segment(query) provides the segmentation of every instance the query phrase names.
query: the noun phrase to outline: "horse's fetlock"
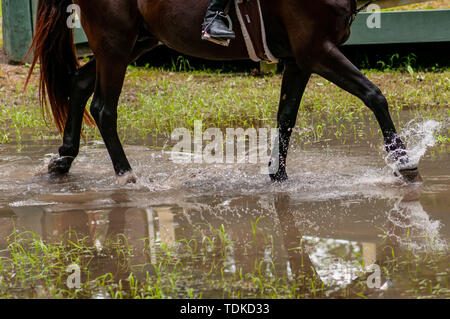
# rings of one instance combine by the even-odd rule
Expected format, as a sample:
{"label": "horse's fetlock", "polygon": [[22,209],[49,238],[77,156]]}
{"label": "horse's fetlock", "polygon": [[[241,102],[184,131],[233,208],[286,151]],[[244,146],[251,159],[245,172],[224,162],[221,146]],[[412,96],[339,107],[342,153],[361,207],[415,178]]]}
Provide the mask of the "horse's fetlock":
{"label": "horse's fetlock", "polygon": [[78,155],[78,151],[75,147],[74,145],[64,145],[60,147],[58,153],[59,151],[60,156],[64,157],[65,156],[75,157]]}

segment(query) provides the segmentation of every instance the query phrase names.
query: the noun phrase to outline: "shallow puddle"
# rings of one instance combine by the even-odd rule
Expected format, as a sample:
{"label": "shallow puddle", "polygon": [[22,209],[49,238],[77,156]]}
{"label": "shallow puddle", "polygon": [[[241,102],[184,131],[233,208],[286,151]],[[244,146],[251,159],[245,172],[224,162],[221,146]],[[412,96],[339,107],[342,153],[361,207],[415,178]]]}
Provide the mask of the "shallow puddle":
{"label": "shallow puddle", "polygon": [[[139,249],[130,259],[133,264],[157,263],[161,247],[177,247],[181,242],[197,240],[204,244],[211,229],[225,232],[228,242],[226,252],[219,260],[223,273],[252,272],[259,259],[266,277],[277,276],[291,280],[299,273],[318,277],[327,293],[344,289],[370,273],[365,267],[373,264],[383,266],[392,261],[394,249],[397,257],[407,253],[431,255],[448,251],[450,236],[450,155],[445,146],[431,146],[435,122],[428,120],[402,130],[412,152],[420,162],[420,169],[424,182],[420,185],[405,185],[393,176],[391,168],[385,163],[380,134],[367,139],[349,138],[344,145],[331,136],[328,141],[306,145],[295,145],[288,161],[289,181],[282,185],[271,184],[267,176],[260,174],[258,165],[180,165],[170,161],[170,151],[139,145],[125,148],[139,181],[136,185],[116,186],[108,154],[101,143],[88,143],[83,146],[70,174],[65,178],[54,179],[45,174],[46,165],[60,142],[23,142],[20,149],[13,145],[0,145],[0,250],[8,245],[7,238],[16,228],[29,230],[49,242],[72,231],[87,236],[94,247],[101,250],[108,237],[124,233],[130,245]],[[449,297],[449,259],[437,265],[422,278],[412,278],[408,272],[388,276],[390,269],[382,273],[380,289],[366,292],[368,297],[413,297],[417,279],[429,279],[439,283],[439,295]],[[194,277],[202,278],[209,270],[204,263],[192,258],[184,261]],[[199,281],[196,286],[202,297],[227,297],[221,289],[211,289]],[[97,275],[108,272],[112,266],[103,261],[96,271]],[[406,260],[407,266],[415,268],[415,261]],[[446,123],[440,123],[440,129],[446,129]],[[373,122],[373,131],[378,132]],[[144,274],[136,271],[138,277]]]}

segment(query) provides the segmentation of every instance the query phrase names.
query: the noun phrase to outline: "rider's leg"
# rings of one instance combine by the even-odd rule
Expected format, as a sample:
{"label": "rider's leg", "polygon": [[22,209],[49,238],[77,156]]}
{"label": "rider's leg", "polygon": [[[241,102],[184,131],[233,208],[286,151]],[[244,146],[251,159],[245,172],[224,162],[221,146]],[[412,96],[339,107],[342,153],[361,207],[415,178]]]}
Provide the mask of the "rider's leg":
{"label": "rider's leg", "polygon": [[211,38],[228,39],[235,39],[235,33],[227,27],[224,16],[223,12],[229,0],[210,0],[210,4],[207,10],[204,22],[202,28],[202,38],[205,39],[205,34],[208,34]]}

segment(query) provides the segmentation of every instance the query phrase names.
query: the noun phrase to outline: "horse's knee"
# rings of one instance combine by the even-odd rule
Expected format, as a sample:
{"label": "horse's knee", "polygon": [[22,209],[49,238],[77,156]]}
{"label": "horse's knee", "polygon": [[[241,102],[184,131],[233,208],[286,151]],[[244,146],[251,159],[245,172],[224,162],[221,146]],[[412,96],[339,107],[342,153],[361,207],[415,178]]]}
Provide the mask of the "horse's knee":
{"label": "horse's knee", "polygon": [[95,97],[94,98],[90,107],[90,113],[94,119],[98,126],[100,123],[100,113],[102,110],[102,105],[99,99]]}
{"label": "horse's knee", "polygon": [[101,100],[94,97],[94,101],[91,106],[90,111],[91,114],[101,131],[102,130],[106,130],[108,131],[116,129],[117,117],[117,113],[109,109],[105,105]]}
{"label": "horse's knee", "polygon": [[373,111],[376,113],[381,111],[384,112],[388,112],[388,103],[386,97],[384,96],[379,88],[375,88],[370,90],[365,94],[364,99],[365,104]]}

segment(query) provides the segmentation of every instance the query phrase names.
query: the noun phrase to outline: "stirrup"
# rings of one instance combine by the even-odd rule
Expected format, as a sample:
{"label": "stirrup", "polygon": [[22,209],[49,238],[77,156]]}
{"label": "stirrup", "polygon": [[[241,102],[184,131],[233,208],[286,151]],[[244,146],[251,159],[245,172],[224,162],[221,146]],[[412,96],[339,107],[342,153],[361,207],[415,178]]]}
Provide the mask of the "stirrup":
{"label": "stirrup", "polygon": [[217,11],[215,15],[211,20],[205,27],[202,32],[202,36],[201,39],[204,40],[209,41],[213,43],[227,47],[230,45],[231,39],[215,38],[210,35],[207,31],[211,25],[215,20],[218,16],[227,19],[229,30],[233,31],[233,23],[230,16],[222,12]]}
{"label": "stirrup", "polygon": [[213,43],[227,47],[230,45],[231,40],[229,39],[215,38],[210,35],[207,31],[204,31],[203,30],[201,39],[204,40],[209,41]]}

